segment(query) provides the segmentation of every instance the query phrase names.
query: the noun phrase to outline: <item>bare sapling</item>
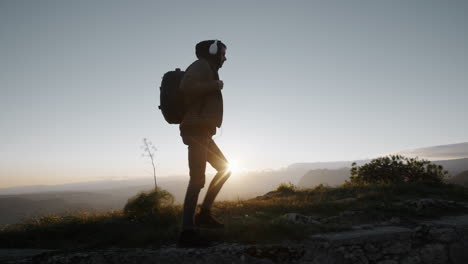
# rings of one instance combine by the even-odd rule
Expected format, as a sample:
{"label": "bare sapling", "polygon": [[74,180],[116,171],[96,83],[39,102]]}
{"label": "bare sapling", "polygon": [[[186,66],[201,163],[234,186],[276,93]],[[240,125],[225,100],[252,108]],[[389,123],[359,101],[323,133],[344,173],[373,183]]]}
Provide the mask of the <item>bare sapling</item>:
{"label": "bare sapling", "polygon": [[151,141],[146,138],[144,138],[142,148],[144,152],[142,155],[142,156],[147,157],[149,157],[151,161],[153,169],[153,173],[155,186],[155,190],[157,190],[157,186],[156,173],[154,160],[155,158],[155,153],[157,150],[155,146],[153,145]]}

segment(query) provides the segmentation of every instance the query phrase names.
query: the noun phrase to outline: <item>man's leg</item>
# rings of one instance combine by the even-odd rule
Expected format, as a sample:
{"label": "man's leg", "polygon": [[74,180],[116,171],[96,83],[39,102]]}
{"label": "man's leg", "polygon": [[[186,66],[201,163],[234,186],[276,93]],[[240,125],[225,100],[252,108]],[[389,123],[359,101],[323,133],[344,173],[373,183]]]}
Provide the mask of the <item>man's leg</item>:
{"label": "man's leg", "polygon": [[203,202],[201,208],[206,211],[210,211],[216,197],[224,184],[231,174],[227,160],[221,151],[213,140],[209,139],[208,143],[207,160],[217,171],[217,173],[211,182]]}
{"label": "man's leg", "polygon": [[183,138],[184,143],[188,145],[188,160],[190,172],[190,180],[187,189],[186,195],[184,201],[183,211],[182,228],[185,230],[194,228],[194,224],[193,219],[198,199],[199,193],[205,182],[205,173],[207,158],[207,146],[209,138],[203,137],[188,136]]}

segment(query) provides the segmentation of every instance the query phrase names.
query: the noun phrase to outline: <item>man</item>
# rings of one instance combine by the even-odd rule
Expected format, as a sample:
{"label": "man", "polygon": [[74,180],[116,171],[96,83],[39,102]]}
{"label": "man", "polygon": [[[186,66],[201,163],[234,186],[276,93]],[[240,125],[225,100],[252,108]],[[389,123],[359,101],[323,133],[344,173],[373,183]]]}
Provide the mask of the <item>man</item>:
{"label": "man", "polygon": [[[178,246],[183,247],[202,247],[210,245],[209,241],[200,235],[195,227],[218,228],[224,228],[223,224],[213,216],[211,209],[214,201],[221,188],[230,175],[227,160],[212,139],[212,135],[216,134],[216,129],[221,127],[223,115],[223,100],[222,95],[223,81],[219,80],[218,71],[226,60],[226,45],[218,40],[207,40],[196,44],[196,55],[198,59],[187,68],[180,84],[180,88],[183,92],[185,105],[187,110],[180,125],[180,134],[184,143],[188,146],[188,160],[190,172],[190,179],[184,201],[182,224],[182,230],[179,237]],[[217,173],[211,182],[198,214],[194,216],[200,190],[205,186],[205,171],[207,162],[216,169]]]}

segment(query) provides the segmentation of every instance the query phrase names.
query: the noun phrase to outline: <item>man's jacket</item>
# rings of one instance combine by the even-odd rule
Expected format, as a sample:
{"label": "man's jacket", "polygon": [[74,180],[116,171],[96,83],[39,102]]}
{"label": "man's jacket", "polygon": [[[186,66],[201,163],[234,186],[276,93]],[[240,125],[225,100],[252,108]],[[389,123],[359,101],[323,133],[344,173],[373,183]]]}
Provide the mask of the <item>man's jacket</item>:
{"label": "man's jacket", "polygon": [[223,116],[223,100],[221,91],[218,86],[217,81],[219,78],[217,73],[211,67],[208,61],[203,59],[199,59],[192,63],[186,70],[180,84],[180,88],[183,92],[185,105],[187,110],[181,123],[181,126],[204,127],[210,130],[216,130],[215,127],[221,127]]}

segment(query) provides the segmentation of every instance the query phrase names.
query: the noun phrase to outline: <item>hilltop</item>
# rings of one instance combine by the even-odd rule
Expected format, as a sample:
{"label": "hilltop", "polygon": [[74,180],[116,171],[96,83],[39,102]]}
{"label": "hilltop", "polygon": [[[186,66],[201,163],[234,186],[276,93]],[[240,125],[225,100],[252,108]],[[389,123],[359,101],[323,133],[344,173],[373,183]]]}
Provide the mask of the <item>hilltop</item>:
{"label": "hilltop", "polygon": [[[313,235],[369,229],[389,226],[416,227],[419,222],[439,218],[443,216],[468,214],[468,189],[460,186],[448,184],[436,185],[415,184],[327,187],[322,185],[307,189],[298,188],[293,185],[281,185],[275,190],[255,198],[244,200],[216,202],[214,212],[226,223],[226,228],[221,232],[202,230],[205,235],[224,245],[235,243],[237,245],[264,245],[294,240],[296,244],[309,239]],[[65,250],[81,251],[85,252],[112,247],[125,248],[132,247],[158,249],[174,247],[180,225],[181,205],[169,205],[164,207],[156,214],[144,217],[128,217],[120,210],[97,214],[83,212],[71,215],[51,215],[33,219],[2,229],[0,233],[0,248],[47,248],[57,250],[56,255]]]}

